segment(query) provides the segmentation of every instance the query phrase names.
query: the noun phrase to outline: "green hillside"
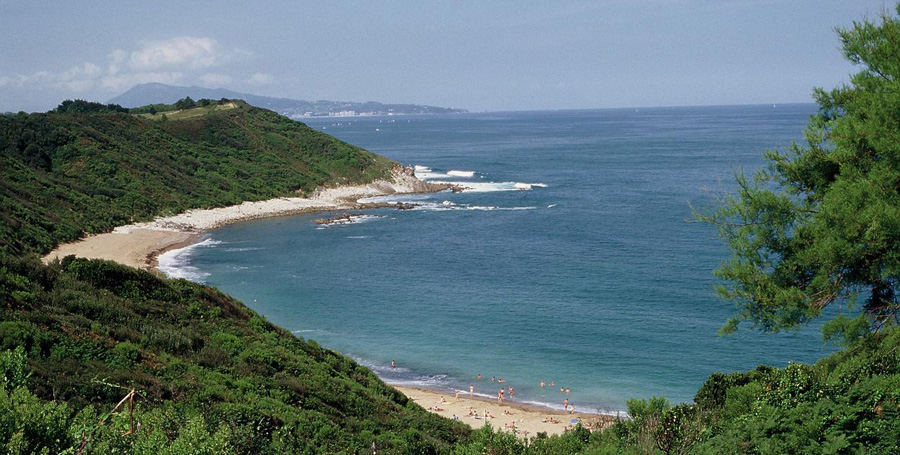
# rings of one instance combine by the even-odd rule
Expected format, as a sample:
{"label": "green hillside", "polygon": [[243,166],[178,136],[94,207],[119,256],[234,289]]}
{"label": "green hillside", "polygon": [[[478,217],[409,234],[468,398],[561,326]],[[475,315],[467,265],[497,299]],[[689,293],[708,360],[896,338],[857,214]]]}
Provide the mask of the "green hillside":
{"label": "green hillside", "polygon": [[[313,190],[320,185],[359,183],[388,177],[397,164],[270,112],[228,100],[164,107],[166,116],[83,102],[66,102],[51,113],[0,117],[0,202],[0,352],[15,350],[0,356],[0,453],[70,453],[85,443],[88,453],[314,453],[353,453],[376,446],[384,453],[446,453],[450,444],[469,434],[468,428],[426,412],[353,361],[271,325],[247,307],[213,289],[181,280],[167,280],[113,263],[69,258],[59,263],[42,265],[36,255],[87,233],[105,231],[122,224],[197,207],[213,207]],[[141,430],[122,438],[128,414],[117,414],[97,424],[130,389],[136,390],[134,416]]]}
{"label": "green hillside", "polygon": [[[114,453],[132,445],[153,451],[181,437],[194,438],[193,445],[208,437],[229,453],[332,453],[370,448],[373,442],[385,453],[443,449],[469,432],[460,424],[430,414],[352,360],[274,326],[242,304],[213,289],[180,280],[164,280],[145,272],[103,261],[70,259],[46,267],[33,260],[15,260],[6,255],[0,264],[4,285],[0,294],[0,350],[18,348],[27,354],[30,377],[24,382],[39,400],[54,400],[54,412],[43,417],[54,431],[27,420],[14,426],[0,416],[0,445],[16,435],[16,426],[24,426],[24,443],[36,451],[43,444],[52,453],[90,439],[93,453]],[[143,427],[134,437],[120,437],[127,429],[127,413],[118,414],[98,430],[97,419],[133,388],[138,391],[137,416]],[[7,385],[6,392],[0,392],[0,414],[5,414],[25,400]]]}
{"label": "green hillside", "polygon": [[220,454],[342,453],[491,455],[712,454],[900,454],[900,106],[900,18],[885,14],[878,23],[864,21],[839,32],[846,58],[863,67],[848,86],[814,93],[821,109],[809,122],[806,145],[768,153],[769,168],[740,181],[739,190],[700,218],[715,223],[734,256],[719,272],[723,296],[735,302],[737,314],[725,331],[747,322],[765,330],[788,330],[831,313],[822,310],[834,304],[859,312],[855,317],[838,316],[824,324],[826,336],[846,349],[812,365],[793,364],[781,369],[762,366],[748,372],[712,374],[690,403],[673,405],[661,397],[628,401],[630,418],[594,434],[579,426],[562,436],[537,435],[526,441],[487,428],[476,431],[426,412],[350,359],[286,332],[217,290],[182,280],[170,280],[104,261],[69,258],[44,266],[36,256],[59,242],[160,214],[306,191],[322,184],[365,181],[386,175],[395,164],[266,111],[227,101],[154,107],[127,113],[119,106],[69,102],[53,113],[0,118],[0,218],[0,454]]}
{"label": "green hillside", "polygon": [[19,253],[28,250],[46,252],[59,243],[72,241],[87,233],[105,232],[116,226],[199,207],[204,208],[235,204],[248,200],[261,200],[311,190],[321,185],[367,182],[388,176],[395,163],[266,110],[251,107],[242,101],[227,101],[170,113],[173,119],[160,116],[160,120],[93,107],[101,112],[82,113],[93,109],[88,103],[65,102],[56,113],[0,116],[0,246]]}

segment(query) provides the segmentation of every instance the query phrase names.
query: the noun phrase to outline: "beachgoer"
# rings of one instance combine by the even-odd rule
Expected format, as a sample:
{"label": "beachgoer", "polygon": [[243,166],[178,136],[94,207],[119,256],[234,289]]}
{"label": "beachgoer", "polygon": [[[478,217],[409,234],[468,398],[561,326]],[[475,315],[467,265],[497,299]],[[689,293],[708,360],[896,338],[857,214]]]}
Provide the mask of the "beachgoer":
{"label": "beachgoer", "polygon": [[497,382],[499,383],[503,383],[506,381],[501,378],[498,378]]}
{"label": "beachgoer", "polygon": [[546,382],[542,381],[540,383],[540,387],[543,388],[544,388],[546,384],[544,383]]}
{"label": "beachgoer", "polygon": [[471,398],[473,398],[474,389],[474,385],[470,385],[469,389],[470,397]]}
{"label": "beachgoer", "polygon": [[566,388],[565,391],[566,394],[569,394],[571,392],[570,388]]}
{"label": "beachgoer", "polygon": [[393,359],[391,362],[391,368],[394,369],[395,369],[395,362]]}
{"label": "beachgoer", "polygon": [[514,387],[510,386],[509,387],[509,395],[511,399],[514,396],[515,392],[515,391]]}
{"label": "beachgoer", "polygon": [[493,381],[491,382],[496,382],[496,377],[494,376],[492,376],[491,380]]}
{"label": "beachgoer", "polygon": [[555,386],[555,382],[553,381],[551,381],[550,384],[551,387]]}
{"label": "beachgoer", "polygon": [[562,387],[560,387],[559,390],[560,393],[563,393],[564,392],[564,388]]}
{"label": "beachgoer", "polygon": [[503,403],[504,389],[501,388],[498,394],[498,403],[501,404]]}
{"label": "beachgoer", "polygon": [[477,374],[476,379],[478,381],[482,380],[482,376],[481,374]]}
{"label": "beachgoer", "polygon": [[568,411],[569,402],[570,401],[566,398],[563,403],[564,405],[564,410]]}
{"label": "beachgoer", "polygon": [[454,394],[456,402],[460,401],[459,396],[459,390],[457,389],[455,389],[455,394]]}

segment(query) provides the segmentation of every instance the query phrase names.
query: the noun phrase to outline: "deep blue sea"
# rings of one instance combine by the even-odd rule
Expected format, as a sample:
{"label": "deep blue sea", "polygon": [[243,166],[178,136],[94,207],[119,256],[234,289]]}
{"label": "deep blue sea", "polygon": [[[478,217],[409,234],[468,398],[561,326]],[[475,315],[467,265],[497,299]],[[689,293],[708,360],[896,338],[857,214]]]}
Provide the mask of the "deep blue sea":
{"label": "deep blue sea", "polygon": [[[273,218],[236,224],[209,233],[202,244],[168,255],[167,271],[216,286],[297,335],[353,357],[390,382],[443,389],[476,387],[476,391],[495,397],[498,387],[488,379],[495,375],[516,388],[516,400],[561,408],[563,398],[594,411],[623,411],[627,399],[662,395],[674,402],[689,401],[710,373],[752,369],[762,363],[784,367],[789,361],[812,362],[829,353],[816,326],[791,334],[771,335],[742,329],[736,336],[720,337],[715,333],[733,311],[733,305],[716,298],[712,271],[729,256],[712,227],[692,221],[690,204],[705,206],[713,194],[734,188],[734,172],[750,173],[764,165],[762,152],[801,140],[803,128],[816,106],[800,105],[660,108],[325,119],[307,120],[309,126],[414,167],[430,180],[462,182],[470,191],[398,198],[423,204],[416,210],[372,210],[358,223],[324,228],[313,223],[324,214]],[[539,388],[540,381],[555,382],[555,387]],[[560,386],[572,389],[568,396],[558,392]]]}

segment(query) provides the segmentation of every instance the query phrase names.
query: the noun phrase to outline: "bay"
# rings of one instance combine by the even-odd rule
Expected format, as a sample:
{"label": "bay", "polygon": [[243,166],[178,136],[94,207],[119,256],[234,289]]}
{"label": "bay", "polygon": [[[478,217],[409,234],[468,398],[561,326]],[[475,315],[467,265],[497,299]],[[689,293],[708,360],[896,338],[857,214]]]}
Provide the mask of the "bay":
{"label": "bay", "polygon": [[[309,119],[310,126],[418,169],[418,174],[433,180],[460,182],[474,191],[393,198],[422,204],[417,210],[373,210],[358,223],[324,228],[313,223],[321,214],[248,221],[211,232],[203,243],[179,252],[177,265],[191,277],[230,293],[283,328],[355,358],[389,382],[445,389],[476,387],[476,391],[493,397],[499,387],[488,379],[497,376],[516,388],[518,401],[560,408],[565,397],[581,407],[605,413],[624,410],[626,399],[662,395],[675,402],[688,401],[711,373],[753,369],[758,363],[784,367],[789,361],[812,362],[829,353],[815,325],[789,334],[763,334],[744,329],[726,338],[715,334],[734,309],[714,295],[712,273],[729,255],[711,226],[691,222],[691,205],[706,206],[714,195],[734,188],[734,172],[750,173],[764,165],[762,151],[802,140],[802,130],[816,106],[806,105],[696,107]],[[541,380],[556,386],[540,388]]]}

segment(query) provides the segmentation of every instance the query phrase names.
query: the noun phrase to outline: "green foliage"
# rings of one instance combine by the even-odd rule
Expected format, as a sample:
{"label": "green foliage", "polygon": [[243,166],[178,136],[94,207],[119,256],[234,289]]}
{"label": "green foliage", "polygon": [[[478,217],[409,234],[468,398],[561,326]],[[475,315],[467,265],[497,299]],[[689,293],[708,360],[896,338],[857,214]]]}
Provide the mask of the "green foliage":
{"label": "green foliage", "polygon": [[189,109],[194,107],[197,105],[191,97],[186,97],[174,103],[174,107],[179,110]]}
{"label": "green foliage", "polygon": [[[838,31],[846,58],[863,68],[848,85],[827,92],[819,88],[814,92],[820,111],[812,117],[806,131],[806,146],[794,145],[787,151],[768,151],[769,166],[750,179],[740,175],[738,194],[726,197],[717,211],[699,217],[715,224],[733,252],[733,258],[715,273],[726,283],[718,293],[737,304],[739,313],[724,326],[723,332],[733,331],[741,321],[748,321],[760,329],[775,331],[791,329],[821,315],[825,307],[836,303],[865,316],[865,320],[848,318],[828,327],[828,334],[857,338],[861,332],[861,321],[874,330],[898,323],[900,267],[900,97],[900,18],[884,15],[878,23],[866,21]],[[865,303],[854,306],[858,295]]]}
{"label": "green foliage", "polygon": [[69,433],[71,414],[66,404],[53,401],[45,402],[34,395],[23,386],[12,389],[0,389],[0,453],[9,454],[57,454],[73,446],[74,440]]}
{"label": "green foliage", "polygon": [[[857,293],[865,302],[858,317],[838,316],[824,326],[826,338],[841,338],[846,349],[811,366],[795,364],[779,369],[761,366],[749,372],[711,375],[690,404],[673,405],[661,397],[628,401],[629,418],[594,434],[579,425],[559,437],[540,434],[527,440],[486,427],[476,431],[426,412],[352,360],[289,334],[217,290],[180,280],[166,280],[105,261],[69,258],[43,266],[30,251],[45,251],[55,243],[161,213],[282,194],[327,183],[362,182],[383,175],[393,164],[265,111],[228,101],[182,100],[174,105],[147,108],[172,113],[173,121],[156,121],[120,113],[116,107],[78,101],[63,103],[55,114],[0,116],[0,208],[0,450],[0,454],[73,453],[78,446],[93,454],[366,453],[374,446],[382,454],[530,455],[609,454],[813,454],[900,453],[900,330],[897,326],[898,219],[900,94],[900,20],[885,16],[879,24],[859,23],[840,33],[848,59],[865,67],[849,87],[816,94],[821,108],[807,129],[808,147],[770,153],[771,166],[750,181],[741,177],[739,194],[706,219],[718,223],[736,256],[718,272],[731,286],[720,290],[742,307],[727,329],[746,319],[766,330],[786,330],[813,318],[834,301],[853,305]],[[140,391],[133,405],[110,411],[132,389]]]}
{"label": "green foliage", "polygon": [[239,101],[200,103],[200,107],[169,115],[167,123],[79,102],[64,102],[59,111],[65,113],[0,116],[0,248],[18,254],[27,251],[49,252],[57,243],[72,241],[86,234],[110,231],[113,227],[195,208],[208,208],[236,204],[246,200],[261,200],[311,191],[321,186],[362,183],[387,177],[397,164],[266,110],[251,107]]}
{"label": "green foliage", "polygon": [[65,100],[56,108],[52,112],[59,114],[77,114],[100,113],[120,113],[129,112],[129,110],[117,104],[105,104],[94,102],[90,102],[82,100]]}
{"label": "green foliage", "polygon": [[25,382],[29,375],[26,369],[26,360],[24,348],[20,346],[11,351],[8,350],[0,354],[0,388],[9,391],[25,386]]}
{"label": "green foliage", "polygon": [[[274,326],[238,302],[210,288],[179,280],[164,280],[147,273],[105,261],[69,258],[59,263],[43,266],[33,256],[22,259],[0,254],[0,275],[24,277],[20,286],[34,296],[28,305],[0,307],[0,346],[27,340],[31,350],[22,345],[0,356],[4,395],[0,395],[0,447],[26,447],[25,453],[39,453],[46,446],[51,454],[88,439],[91,453],[146,453],[154,447],[174,453],[331,453],[362,451],[375,442],[383,453],[446,453],[452,443],[466,439],[469,430],[460,423],[440,418],[415,405],[359,364]],[[135,414],[142,427],[134,436],[121,437],[129,429],[125,411],[105,416],[132,387],[141,392]],[[52,426],[40,423],[52,419]],[[96,425],[105,415],[104,425]]]}

